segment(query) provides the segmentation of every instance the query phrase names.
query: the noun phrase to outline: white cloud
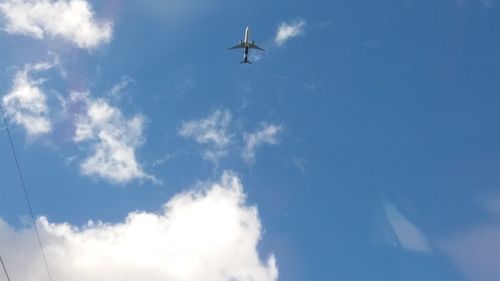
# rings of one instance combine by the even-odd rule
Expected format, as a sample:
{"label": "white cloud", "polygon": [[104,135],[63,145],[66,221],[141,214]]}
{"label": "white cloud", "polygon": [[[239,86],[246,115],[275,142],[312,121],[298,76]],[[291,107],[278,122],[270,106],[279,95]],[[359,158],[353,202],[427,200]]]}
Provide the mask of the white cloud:
{"label": "white cloud", "polygon": [[257,147],[263,144],[274,145],[278,143],[277,135],[283,131],[282,126],[270,124],[271,125],[263,124],[260,129],[253,133],[247,134],[244,136],[245,144],[242,154],[243,159],[252,164],[255,160],[255,151]]}
{"label": "white cloud", "polygon": [[197,143],[210,146],[205,152],[204,158],[215,161],[226,153],[225,149],[231,143],[231,137],[228,131],[232,116],[228,110],[216,110],[211,115],[204,119],[183,122],[178,134],[186,138],[193,138]]}
{"label": "white cloud", "polygon": [[4,28],[9,34],[20,34],[42,39],[47,36],[54,37],[59,37],[71,42],[80,48],[89,49],[94,49],[100,45],[110,41],[112,34],[112,22],[107,20],[96,20],[91,5],[85,0],[5,0],[0,3],[0,13],[2,13],[6,21],[6,25]]}
{"label": "white cloud", "polygon": [[83,142],[90,142],[92,147],[92,154],[81,163],[81,172],[86,175],[97,176],[115,183],[125,183],[135,179],[148,179],[156,182],[154,177],[145,173],[136,158],[136,149],[142,145],[144,139],[143,134],[143,130],[144,116],[139,114],[129,119],[125,118],[119,109],[110,105],[105,99],[92,99],[85,93],[77,93],[75,92],[71,94],[70,103],[82,103],[84,108],[83,112],[78,114],[75,123],[76,129],[74,137],[74,141],[78,143]]}
{"label": "white cloud", "polygon": [[[133,212],[129,214],[125,221],[117,224],[91,223],[80,229],[67,223],[51,223],[45,218],[38,219],[45,250],[54,280],[78,281],[105,280],[137,281],[141,280],[158,281],[256,281],[274,281],[278,279],[278,271],[274,255],[270,255],[265,262],[261,260],[257,251],[257,245],[263,234],[256,208],[246,204],[242,185],[238,177],[226,171],[220,182],[206,185],[204,191],[193,191],[178,195],[165,204],[162,213]],[[12,280],[46,280],[46,275],[41,264],[39,251],[31,229],[15,230],[0,219],[0,242],[2,246],[2,257],[6,263]]]}
{"label": "white cloud", "polygon": [[288,23],[281,23],[281,24],[278,29],[277,33],[274,40],[275,44],[279,46],[283,45],[285,42],[292,38],[300,35],[304,33],[304,28],[306,24],[305,20],[301,20],[294,23],[286,24]]}
{"label": "white cloud", "polygon": [[41,62],[33,65],[29,64],[24,67],[24,69],[16,73],[11,91],[2,99],[5,109],[7,118],[9,118],[17,124],[23,126],[29,136],[38,136],[52,131],[52,125],[49,116],[49,109],[47,105],[47,97],[45,93],[40,87],[44,82],[42,79],[34,80],[30,78],[30,74],[34,72],[38,72],[47,70],[55,66],[58,62]]}

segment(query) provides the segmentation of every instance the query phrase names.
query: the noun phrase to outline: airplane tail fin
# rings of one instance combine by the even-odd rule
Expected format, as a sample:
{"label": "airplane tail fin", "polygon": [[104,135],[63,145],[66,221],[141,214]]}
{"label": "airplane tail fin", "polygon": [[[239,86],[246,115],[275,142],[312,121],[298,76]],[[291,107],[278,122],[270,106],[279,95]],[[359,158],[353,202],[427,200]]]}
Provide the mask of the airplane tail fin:
{"label": "airplane tail fin", "polygon": [[252,62],[251,62],[247,59],[244,60],[239,63],[242,64],[252,64]]}

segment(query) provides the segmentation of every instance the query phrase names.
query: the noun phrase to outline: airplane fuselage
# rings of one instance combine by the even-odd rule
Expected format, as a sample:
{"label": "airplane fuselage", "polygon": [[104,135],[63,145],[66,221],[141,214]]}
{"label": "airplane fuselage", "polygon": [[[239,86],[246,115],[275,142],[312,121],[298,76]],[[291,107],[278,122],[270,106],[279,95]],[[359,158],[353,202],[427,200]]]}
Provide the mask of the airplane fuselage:
{"label": "airplane fuselage", "polygon": [[244,46],[245,46],[244,50],[244,54],[243,61],[245,63],[249,63],[248,58],[250,38],[250,28],[248,27],[247,26],[245,30],[244,41]]}
{"label": "airplane fuselage", "polygon": [[248,27],[246,27],[245,31],[245,35],[244,37],[245,43],[249,43],[250,35],[250,28]]}
{"label": "airplane fuselage", "polygon": [[239,44],[229,49],[242,48],[244,49],[244,54],[243,61],[240,62],[249,64],[251,63],[248,59],[249,50],[250,48],[257,49],[263,51],[265,50],[259,47],[252,41],[250,41],[250,28],[246,26],[244,34],[244,38],[242,41],[241,39]]}

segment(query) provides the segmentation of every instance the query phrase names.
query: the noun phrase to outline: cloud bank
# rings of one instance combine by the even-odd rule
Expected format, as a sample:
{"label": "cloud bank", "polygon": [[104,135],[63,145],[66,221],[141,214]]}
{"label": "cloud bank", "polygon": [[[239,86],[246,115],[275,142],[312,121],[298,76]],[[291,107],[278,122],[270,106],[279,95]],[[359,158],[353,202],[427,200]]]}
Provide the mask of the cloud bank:
{"label": "cloud bank", "polygon": [[30,79],[30,74],[36,72],[45,71],[55,66],[56,62],[41,62],[33,65],[27,64],[22,71],[17,72],[14,78],[12,89],[2,100],[5,110],[6,117],[24,128],[29,136],[38,136],[52,131],[52,125],[49,116],[49,109],[47,105],[47,98],[46,94],[41,87],[45,81],[41,79],[36,80]]}
{"label": "cloud bank", "polygon": [[[123,222],[115,224],[95,223],[90,222],[81,229],[66,223],[51,223],[44,217],[38,219],[47,257],[54,280],[79,281],[97,280],[148,281],[274,281],[278,279],[278,271],[274,255],[270,255],[266,261],[261,261],[256,248],[262,234],[261,226],[256,208],[246,204],[242,185],[238,177],[226,171],[219,182],[205,185],[203,191],[195,191],[179,194],[164,205],[162,213],[132,212]],[[31,229],[15,230],[0,219],[0,242],[2,246],[2,256],[9,269],[12,280],[47,280],[40,258],[40,254]]]}
{"label": "cloud bank", "polygon": [[126,183],[136,179],[144,179],[156,181],[154,177],[145,173],[136,158],[136,149],[140,147],[144,141],[143,132],[144,116],[139,114],[127,119],[118,108],[112,106],[105,100],[101,98],[93,99],[86,93],[72,92],[70,99],[70,104],[79,104],[84,108],[82,112],[77,114],[75,125],[75,134],[73,140],[77,143],[90,143],[92,152],[80,165],[81,171],[84,175],[97,176],[107,180],[113,183]]}
{"label": "cloud bank", "polygon": [[11,34],[19,34],[41,39],[45,38],[46,36],[60,38],[72,43],[80,48],[87,49],[93,49],[105,43],[109,42],[112,36],[112,22],[108,20],[99,20],[95,18],[91,5],[85,0],[5,0],[0,2],[0,12],[4,17],[6,22],[5,31]]}
{"label": "cloud bank", "polygon": [[281,24],[278,29],[274,41],[277,46],[281,46],[282,45],[290,39],[300,35],[304,33],[304,27],[306,26],[306,22],[303,20],[301,20],[294,23],[281,23]]}

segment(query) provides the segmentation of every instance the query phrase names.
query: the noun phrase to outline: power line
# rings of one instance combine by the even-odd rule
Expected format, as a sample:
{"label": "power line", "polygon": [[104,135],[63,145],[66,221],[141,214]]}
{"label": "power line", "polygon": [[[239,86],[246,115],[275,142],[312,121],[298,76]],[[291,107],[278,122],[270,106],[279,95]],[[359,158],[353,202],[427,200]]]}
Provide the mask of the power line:
{"label": "power line", "polygon": [[[24,180],[15,149],[13,143],[12,137],[5,117],[3,106],[0,101],[0,110],[7,134],[9,139],[10,145],[16,165],[19,177],[24,193],[24,195],[29,211],[33,224],[38,243],[42,256],[44,265],[47,272],[48,277],[49,281],[52,281],[51,273],[50,272],[46,257],[45,252],[43,248],[38,229],[34,215],[32,207]],[[3,260],[2,263],[3,266]]]}
{"label": "power line", "polygon": [[10,278],[8,272],[1,256],[0,257],[0,261],[2,265],[3,269],[8,281],[10,281]]}

